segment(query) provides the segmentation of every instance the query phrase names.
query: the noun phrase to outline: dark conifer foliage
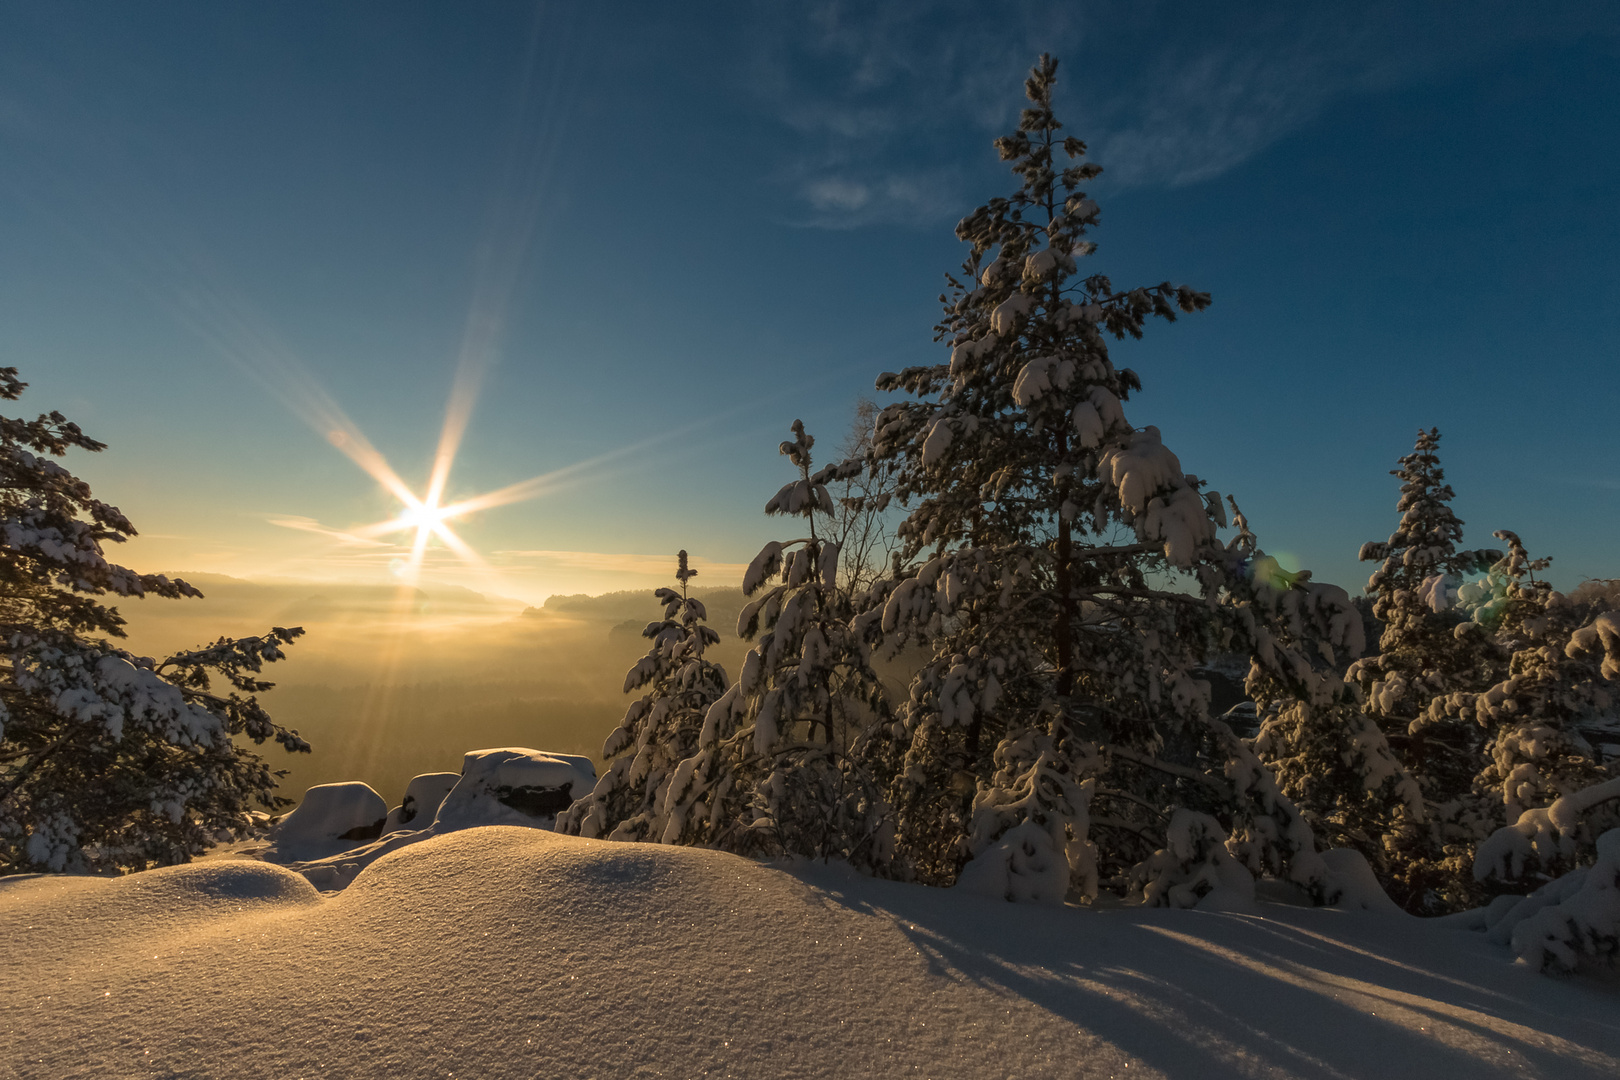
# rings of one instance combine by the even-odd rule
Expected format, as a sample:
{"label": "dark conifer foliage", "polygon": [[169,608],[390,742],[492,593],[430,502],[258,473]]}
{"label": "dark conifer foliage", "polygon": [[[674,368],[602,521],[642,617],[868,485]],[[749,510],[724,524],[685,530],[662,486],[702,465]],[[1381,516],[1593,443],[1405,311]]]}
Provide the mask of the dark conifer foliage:
{"label": "dark conifer foliage", "polygon": [[1189,904],[1248,869],[1286,874],[1319,894],[1326,888],[1309,828],[1247,748],[1208,713],[1208,687],[1193,675],[1217,647],[1255,655],[1255,682],[1326,702],[1350,693],[1330,668],[1335,646],[1354,655],[1361,625],[1344,591],[1277,573],[1246,531],[1227,546],[1216,538],[1226,519],[1221,497],[1184,469],[1154,427],[1128,423],[1124,404],[1142,381],[1111,360],[1107,339],[1140,338],[1148,320],[1202,310],[1210,297],[1183,284],[1119,288],[1104,274],[1083,271],[1102,212],[1083,186],[1100,173],[1080,139],[1063,135],[1051,103],[1058,64],[1043,56],[1026,83],[1028,102],[1016,131],[994,144],[1020,183],[1013,195],[990,200],[957,226],[970,251],[959,276],[951,276],[937,337],[951,348],[949,361],[882,376],[878,389],[912,396],[880,412],[872,456],[895,469],[898,495],[913,508],[900,530],[906,570],[874,586],[857,624],[866,640],[892,649],[921,645],[932,656],[913,683],[894,730],[893,792],[902,870],[926,881],[950,882],[969,859],[985,860],[971,877],[982,888],[1041,900],[1108,887],[1163,903]]}
{"label": "dark conifer foliage", "polygon": [[[291,752],[310,749],[297,733],[274,723],[255,697],[272,686],[258,676],[302,630],[277,627],[261,637],[220,641],[159,660],[133,655],[111,642],[125,635],[123,617],[101,597],[177,599],[202,595],[184,581],[132,571],[106,560],[103,547],[135,536],[135,528],[117,509],[93,497],[88,485],[54,460],[74,449],[97,453],[105,448],[56,411],[31,421],[0,417],[0,681],[0,870],[133,870],[185,861],[245,824],[254,803],[271,810],[290,803],[274,794],[277,774],[238,741],[275,741]],[[16,400],[25,388],[14,368],[0,368],[0,399]]]}
{"label": "dark conifer foliage", "polygon": [[1353,663],[1347,675],[1362,691],[1360,708],[1340,707],[1327,724],[1295,725],[1285,703],[1266,724],[1256,745],[1326,842],[1357,848],[1367,856],[1390,897],[1415,914],[1439,914],[1480,905],[1503,893],[1529,891],[1549,872],[1567,873],[1596,859],[1598,835],[1620,821],[1620,784],[1582,731],[1612,715],[1616,697],[1613,679],[1620,671],[1620,614],[1608,611],[1601,589],[1566,598],[1537,577],[1551,560],[1531,557],[1516,533],[1497,531],[1509,550],[1460,550],[1464,525],[1448,505],[1455,496],[1440,466],[1438,429],[1419,431],[1414,451],[1400,459],[1399,524],[1387,541],[1364,544],[1360,557],[1378,564],[1366,587],[1382,627],[1379,653]]}
{"label": "dark conifer foliage", "polygon": [[857,476],[861,462],[846,460],[812,470],[814,438],[795,420],[791,439],[778,447],[798,473],[766,503],[765,513],[801,523],[802,535],[766,544],[746,571],[742,590],[749,600],[739,616],[738,635],[754,641],[737,680],[708,711],[695,754],[681,763],[668,785],[666,841],[702,844],[745,853],[836,857],[880,872],[892,856],[892,819],[873,771],[873,747],[886,706],[880,681],[869,665],[867,651],[851,630],[849,598],[838,579],[842,559],[838,545],[825,537],[825,523],[839,511],[827,486]]}
{"label": "dark conifer foliage", "polygon": [[679,763],[697,752],[699,734],[709,707],[725,693],[729,684],[723,667],[705,658],[705,650],[719,642],[719,634],[704,623],[708,615],[702,602],[688,595],[688,584],[698,573],[689,566],[687,551],[678,552],[676,578],[680,589],[659,588],[654,595],[664,606],[664,619],[648,624],[642,635],[650,640],[648,652],[626,673],[625,693],[647,688],[604,743],[603,754],[609,765],[591,794],[577,802],[557,820],[557,830],[590,837],[657,842],[663,840],[668,827],[668,784]]}

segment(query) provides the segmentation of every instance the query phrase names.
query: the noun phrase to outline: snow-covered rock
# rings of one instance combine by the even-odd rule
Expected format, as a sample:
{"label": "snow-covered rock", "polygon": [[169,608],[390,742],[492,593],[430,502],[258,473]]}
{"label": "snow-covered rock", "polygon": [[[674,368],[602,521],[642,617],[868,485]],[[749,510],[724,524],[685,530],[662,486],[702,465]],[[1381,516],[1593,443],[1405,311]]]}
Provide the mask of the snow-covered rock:
{"label": "snow-covered rock", "polygon": [[422,829],[431,823],[444,799],[460,779],[460,773],[436,772],[415,776],[408,784],[400,805],[389,812],[383,831],[385,835],[407,828]]}
{"label": "snow-covered rock", "polygon": [[274,861],[284,862],[321,857],[379,836],[388,814],[387,804],[375,790],[362,782],[347,782],[314,786],[308,789],[302,802],[271,831],[271,840],[278,857]]}
{"label": "snow-covered rock", "polygon": [[499,748],[467,752],[459,780],[444,798],[430,827],[437,833],[483,825],[506,824],[551,828],[557,814],[593,789],[596,778],[593,764],[588,758],[572,755],[560,755],[524,748]]}
{"label": "snow-covered rock", "polygon": [[[361,872],[384,855],[446,833],[486,826],[504,825],[552,830],[558,813],[596,784],[592,761],[582,756],[555,754],[524,748],[498,748],[467,752],[461,773],[424,774],[413,779],[406,795],[420,799],[419,806],[437,805],[431,817],[425,809],[418,810],[411,823],[420,823],[420,828],[391,829],[368,844],[289,848],[278,842],[262,857],[289,866],[322,891],[344,890]],[[445,785],[450,789],[440,797],[436,792]]]}

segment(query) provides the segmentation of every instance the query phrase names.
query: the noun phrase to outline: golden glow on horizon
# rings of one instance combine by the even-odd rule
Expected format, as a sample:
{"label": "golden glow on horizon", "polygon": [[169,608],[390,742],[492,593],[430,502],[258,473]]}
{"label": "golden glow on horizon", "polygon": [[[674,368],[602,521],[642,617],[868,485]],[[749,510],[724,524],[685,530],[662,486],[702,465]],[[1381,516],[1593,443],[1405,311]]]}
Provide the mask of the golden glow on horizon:
{"label": "golden glow on horizon", "polygon": [[658,439],[643,440],[534,477],[446,505],[440,503],[475,396],[476,369],[458,368],[426,495],[419,498],[346,416],[344,428],[332,428],[327,439],[404,505],[396,518],[344,532],[326,529],[308,520],[271,519],[274,523],[334,536],[345,542],[363,542],[397,533],[414,532],[408,559],[391,561],[393,577],[405,584],[417,584],[430,541],[436,538],[468,567],[485,574],[495,573],[479,554],[448,526],[447,522],[483,511],[537,498],[584,479],[607,464],[647,448]]}

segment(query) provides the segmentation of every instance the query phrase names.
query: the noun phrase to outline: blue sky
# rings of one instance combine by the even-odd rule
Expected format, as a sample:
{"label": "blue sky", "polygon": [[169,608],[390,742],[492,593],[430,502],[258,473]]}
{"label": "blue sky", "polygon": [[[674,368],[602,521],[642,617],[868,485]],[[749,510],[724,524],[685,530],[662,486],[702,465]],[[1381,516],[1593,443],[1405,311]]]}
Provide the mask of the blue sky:
{"label": "blue sky", "polygon": [[1366,578],[1355,551],[1395,526],[1393,466],[1420,426],[1436,425],[1471,545],[1513,527],[1563,584],[1620,575],[1620,259],[1620,17],[1610,5],[1298,5],[1082,4],[36,4],[0,0],[0,357],[32,384],[20,411],[62,410],[112,449],[71,464],[144,532],[123,555],[137,568],[385,582],[401,551],[340,543],[327,534],[390,518],[400,504],[329,442],[336,407],[418,492],[425,486],[453,384],[474,404],[446,494],[459,499],[584,462],[554,491],[455,522],[490,570],[469,577],[448,551],[430,551],[425,574],[523,598],[654,584],[663,556],[682,546],[712,563],[715,583],[775,533],[759,509],[788,474],[774,447],[799,416],[831,451],[878,372],[938,358],[931,334],[943,275],[961,260],[953,222],[1012,183],[988,143],[1015,122],[1024,71],[1041,50],[1060,56],[1059,112],[1107,170],[1093,191],[1104,209],[1095,264],[1119,283],[1186,282],[1214,294],[1214,307],[1114,350],[1145,382],[1128,416],[1159,426],[1187,468],[1238,497],[1267,547],[1354,589]]}

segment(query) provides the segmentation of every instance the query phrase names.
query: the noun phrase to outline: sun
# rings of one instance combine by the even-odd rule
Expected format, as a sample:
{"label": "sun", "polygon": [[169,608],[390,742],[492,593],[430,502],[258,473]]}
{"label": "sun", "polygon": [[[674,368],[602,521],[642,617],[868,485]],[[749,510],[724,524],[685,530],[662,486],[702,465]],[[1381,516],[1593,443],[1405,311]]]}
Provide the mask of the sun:
{"label": "sun", "polygon": [[[329,533],[343,542],[405,547],[403,539],[384,542],[380,538],[411,534],[408,559],[391,559],[390,568],[396,579],[413,586],[419,579],[431,541],[437,540],[467,567],[493,580],[496,571],[451,528],[450,522],[500,507],[541,497],[585,480],[611,462],[646,449],[657,439],[628,444],[500,488],[445,502],[456,457],[476,400],[481,366],[464,358],[457,370],[430,474],[421,492],[408,485],[360,429],[313,379],[303,374],[293,380],[309,407],[296,409],[340,451],[397,501],[400,509],[388,520],[339,531],[315,527],[312,531]],[[307,522],[289,527],[306,528]]]}
{"label": "sun", "polygon": [[406,505],[395,520],[402,530],[414,529],[419,533],[425,531],[431,533],[443,522],[455,514],[455,507],[440,507],[426,503],[418,503],[414,505]]}
{"label": "sun", "polygon": [[373,537],[405,532],[414,532],[409,562],[405,565],[404,576],[414,582],[430,540],[436,537],[471,566],[482,567],[482,559],[446,524],[449,520],[482,507],[483,500],[470,500],[450,506],[440,505],[432,484],[426,498],[419,498],[402,485],[390,485],[403,505],[397,517],[356,531],[360,534]]}

